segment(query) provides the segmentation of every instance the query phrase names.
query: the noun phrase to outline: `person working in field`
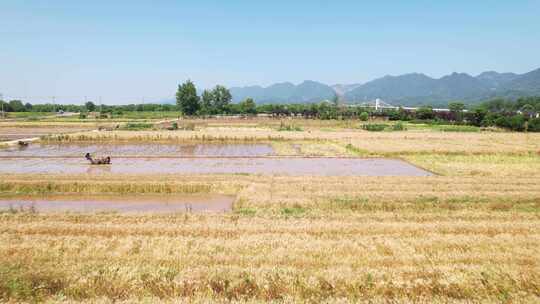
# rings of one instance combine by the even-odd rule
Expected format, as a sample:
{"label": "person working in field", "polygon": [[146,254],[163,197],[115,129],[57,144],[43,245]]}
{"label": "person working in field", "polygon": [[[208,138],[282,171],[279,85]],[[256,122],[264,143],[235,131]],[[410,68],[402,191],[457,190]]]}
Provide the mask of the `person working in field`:
{"label": "person working in field", "polygon": [[91,164],[94,165],[106,165],[111,164],[111,159],[109,156],[101,158],[95,159],[91,157],[90,153],[86,153],[85,158],[90,161]]}

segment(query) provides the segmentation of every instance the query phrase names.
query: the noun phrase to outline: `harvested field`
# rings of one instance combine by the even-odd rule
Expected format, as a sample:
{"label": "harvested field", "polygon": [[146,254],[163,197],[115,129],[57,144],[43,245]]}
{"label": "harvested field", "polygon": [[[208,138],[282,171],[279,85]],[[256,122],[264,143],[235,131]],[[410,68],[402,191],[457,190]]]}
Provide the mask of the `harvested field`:
{"label": "harvested field", "polygon": [[65,127],[0,127],[0,141],[9,141],[30,138],[45,136],[54,134],[74,132],[79,132],[91,129],[89,128],[79,127],[66,129]]}
{"label": "harvested field", "polygon": [[155,141],[177,142],[196,141],[315,141],[338,142],[345,146],[349,144],[356,149],[359,153],[377,155],[397,155],[420,154],[479,154],[500,153],[513,154],[540,153],[540,133],[499,133],[485,132],[477,133],[408,131],[400,132],[370,132],[358,130],[330,131],[319,130],[298,132],[284,132],[268,129],[253,128],[223,127],[219,128],[209,127],[196,131],[179,131],[175,132],[159,131],[123,131],[75,133],[68,136],[50,137],[49,141],[72,142],[90,142]]}
{"label": "harvested field", "polygon": [[223,195],[236,197],[231,211],[225,213],[139,214],[79,214],[8,210],[0,214],[0,297],[2,301],[98,302],[290,302],[333,303],[356,302],[384,303],[393,302],[451,303],[535,303],[540,301],[540,139],[537,134],[476,132],[472,133],[411,131],[375,133],[329,126],[303,125],[304,131],[279,132],[269,126],[210,125],[203,121],[196,131],[120,131],[84,133],[51,139],[50,143],[73,143],[85,145],[117,144],[180,143],[239,142],[271,145],[276,155],[373,156],[398,157],[437,174],[430,176],[337,176],[335,172],[324,177],[306,173],[297,176],[212,173],[157,174],[153,171],[125,173],[110,171],[99,174],[54,172],[25,174],[0,172],[0,199],[35,198],[72,195],[83,197],[116,196],[177,195]]}
{"label": "harvested field", "polygon": [[110,195],[106,196],[102,195],[82,196],[65,195],[45,196],[37,198],[30,196],[19,196],[8,198],[0,198],[0,211],[17,212],[23,212],[56,213],[60,212],[87,213],[112,212],[125,213],[166,213],[189,212],[223,212],[231,210],[234,199],[232,196],[201,194],[193,195],[157,195],[119,196]]}

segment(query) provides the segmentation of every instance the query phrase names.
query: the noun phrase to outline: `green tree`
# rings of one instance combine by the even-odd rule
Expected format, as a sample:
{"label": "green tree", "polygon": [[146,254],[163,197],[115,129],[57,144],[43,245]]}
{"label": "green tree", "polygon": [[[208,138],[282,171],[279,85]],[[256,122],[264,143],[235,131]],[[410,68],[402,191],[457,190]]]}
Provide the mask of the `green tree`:
{"label": "green tree", "polygon": [[11,100],[9,103],[9,105],[11,109],[12,112],[23,112],[27,109],[23,106],[25,105],[19,100]]}
{"label": "green tree", "polygon": [[9,112],[11,112],[11,109],[10,104],[2,100],[0,100],[0,111]]}
{"label": "green tree", "polygon": [[360,121],[367,121],[369,118],[369,114],[366,112],[362,112],[359,116]]}
{"label": "green tree", "polygon": [[32,111],[33,106],[31,105],[33,104],[31,104],[27,102],[27,104],[26,102],[24,106],[27,112]]}
{"label": "green tree", "polygon": [[197,94],[195,86],[191,80],[187,80],[186,82],[178,86],[178,89],[176,95],[177,104],[185,115],[195,115],[200,108],[200,99]]}
{"label": "green tree", "polygon": [[331,101],[334,107],[338,107],[339,105],[339,98],[337,94],[335,94]]}
{"label": "green tree", "polygon": [[[476,106],[468,112],[467,113],[467,119],[468,123],[477,126],[481,126],[488,112],[485,108],[480,106]],[[485,124],[487,125],[491,123],[490,121],[486,121]]]}
{"label": "green tree", "polygon": [[214,111],[214,107],[213,103],[214,99],[212,92],[208,91],[209,90],[204,90],[201,97],[201,102],[200,113],[204,115],[212,114]]}
{"label": "green tree", "polygon": [[429,106],[425,106],[418,108],[416,112],[416,117],[419,119],[433,119],[435,115],[434,116],[433,108]]}
{"label": "green tree", "polygon": [[460,122],[463,121],[463,112],[465,108],[465,107],[464,103],[460,102],[452,102],[448,104],[449,109],[453,116],[455,120]]}
{"label": "green tree", "polygon": [[85,107],[87,110],[91,112],[95,111],[96,107],[96,105],[91,101],[89,101],[85,103]]}
{"label": "green tree", "polygon": [[248,98],[239,104],[241,113],[246,114],[256,114],[257,110],[256,109],[256,105],[253,99],[252,98]]}
{"label": "green tree", "polygon": [[534,113],[535,115],[535,110],[534,106],[533,106],[529,104],[526,104],[522,106],[520,110],[521,110],[521,112],[529,118],[533,117]]}
{"label": "green tree", "polygon": [[229,105],[232,99],[232,96],[229,90],[223,86],[219,85],[218,85],[212,90],[213,102],[214,108],[217,113],[226,113],[228,110]]}

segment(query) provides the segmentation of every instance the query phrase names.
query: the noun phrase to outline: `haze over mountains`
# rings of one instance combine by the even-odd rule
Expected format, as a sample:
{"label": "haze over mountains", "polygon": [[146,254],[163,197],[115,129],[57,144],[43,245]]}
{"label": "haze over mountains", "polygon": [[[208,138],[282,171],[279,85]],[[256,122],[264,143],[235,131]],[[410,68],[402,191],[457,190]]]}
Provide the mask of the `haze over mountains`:
{"label": "haze over mountains", "polygon": [[341,101],[352,103],[379,98],[394,104],[408,106],[424,104],[445,104],[450,101],[460,100],[469,103],[473,103],[494,97],[515,98],[522,96],[540,95],[540,68],[524,74],[502,73],[490,71],[474,76],[464,73],[453,73],[437,79],[418,73],[414,73],[395,76],[387,76],[361,84],[338,84],[331,86],[318,82],[307,80],[297,85],[287,82],[279,83],[266,87],[257,86],[239,87],[230,88],[234,101],[238,102],[250,97],[259,103],[299,103],[318,102],[324,100],[332,100],[337,96]]}

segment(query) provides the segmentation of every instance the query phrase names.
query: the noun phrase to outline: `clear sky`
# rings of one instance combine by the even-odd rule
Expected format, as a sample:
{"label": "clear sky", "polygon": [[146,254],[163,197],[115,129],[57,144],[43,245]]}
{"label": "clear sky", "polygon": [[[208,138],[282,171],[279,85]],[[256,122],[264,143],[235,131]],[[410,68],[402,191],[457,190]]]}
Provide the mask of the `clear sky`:
{"label": "clear sky", "polygon": [[104,103],[140,102],[144,96],[146,102],[173,96],[178,83],[190,78],[201,88],[222,84],[227,86],[262,85],[286,81],[298,83],[306,79],[320,81],[328,84],[364,82],[386,75],[420,72],[437,77],[456,71],[475,75],[486,70],[523,73],[540,67],[540,1],[469,0],[347,1],[292,0],[256,1],[204,1],[98,1],[44,1],[0,0],[0,93],[9,96],[60,96],[57,101],[80,103],[85,96],[94,100],[101,95]]}

